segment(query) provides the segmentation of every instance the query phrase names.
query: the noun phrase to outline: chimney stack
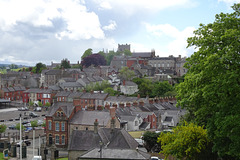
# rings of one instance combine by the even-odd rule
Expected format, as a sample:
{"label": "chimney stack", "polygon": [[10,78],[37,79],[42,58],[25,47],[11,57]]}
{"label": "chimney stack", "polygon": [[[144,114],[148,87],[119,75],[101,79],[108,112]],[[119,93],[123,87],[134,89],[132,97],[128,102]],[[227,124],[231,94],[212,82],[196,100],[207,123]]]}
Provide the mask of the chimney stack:
{"label": "chimney stack", "polygon": [[134,101],[133,104],[133,106],[137,106],[138,105],[137,101]]}
{"label": "chimney stack", "polygon": [[112,117],[111,122],[111,132],[112,134],[115,128],[115,119],[116,118]]}
{"label": "chimney stack", "polygon": [[123,81],[123,86],[125,86],[125,82],[126,83],[124,79]]}
{"label": "chimney stack", "polygon": [[105,107],[106,109],[110,110],[110,106],[106,101]]}
{"label": "chimney stack", "polygon": [[94,126],[94,133],[97,134],[98,132],[98,119],[95,119]]}
{"label": "chimney stack", "polygon": [[115,103],[114,102],[112,106],[117,109],[117,104]]}
{"label": "chimney stack", "polygon": [[126,105],[126,107],[131,107],[131,103],[129,102],[127,102]]}
{"label": "chimney stack", "polygon": [[143,106],[144,104],[143,100],[142,99],[139,103],[140,106]]}
{"label": "chimney stack", "polygon": [[124,108],[124,103],[120,102],[119,105],[120,108]]}
{"label": "chimney stack", "polygon": [[149,104],[153,104],[153,99],[151,98],[149,98]]}
{"label": "chimney stack", "polygon": [[114,118],[116,114],[116,108],[114,107],[110,107],[110,114],[111,118]]}

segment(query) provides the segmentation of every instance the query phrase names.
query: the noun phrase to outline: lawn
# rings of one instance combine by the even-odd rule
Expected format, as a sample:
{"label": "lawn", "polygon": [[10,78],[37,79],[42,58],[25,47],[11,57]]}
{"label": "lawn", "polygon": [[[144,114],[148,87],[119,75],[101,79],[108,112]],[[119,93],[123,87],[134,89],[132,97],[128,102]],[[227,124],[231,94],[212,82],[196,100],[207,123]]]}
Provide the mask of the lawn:
{"label": "lawn", "polygon": [[59,160],[68,160],[68,158],[58,158],[60,159],[56,159]]}
{"label": "lawn", "polygon": [[134,138],[140,138],[144,133],[144,131],[130,131],[132,132],[127,132]]}

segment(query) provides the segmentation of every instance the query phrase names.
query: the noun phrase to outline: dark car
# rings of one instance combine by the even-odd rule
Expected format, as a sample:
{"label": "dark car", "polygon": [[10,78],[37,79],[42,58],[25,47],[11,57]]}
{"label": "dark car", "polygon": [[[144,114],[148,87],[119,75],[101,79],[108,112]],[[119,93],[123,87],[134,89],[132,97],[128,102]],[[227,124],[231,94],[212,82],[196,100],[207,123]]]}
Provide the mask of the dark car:
{"label": "dark car", "polygon": [[16,129],[16,125],[14,124],[12,125],[11,125],[7,128],[12,129],[14,129],[12,130]]}
{"label": "dark car", "polygon": [[[25,140],[22,142],[26,144],[26,146],[32,145],[30,144],[32,143],[28,140]],[[20,147],[20,142],[17,142],[17,147]]]}

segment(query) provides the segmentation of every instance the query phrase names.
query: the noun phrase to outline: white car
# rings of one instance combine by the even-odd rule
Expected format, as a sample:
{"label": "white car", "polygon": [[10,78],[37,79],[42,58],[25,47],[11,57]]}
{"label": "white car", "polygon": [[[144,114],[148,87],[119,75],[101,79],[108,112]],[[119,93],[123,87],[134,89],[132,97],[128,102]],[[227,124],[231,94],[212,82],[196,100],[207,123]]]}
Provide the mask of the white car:
{"label": "white car", "polygon": [[35,156],[31,159],[34,160],[42,160],[42,157],[40,156]]}

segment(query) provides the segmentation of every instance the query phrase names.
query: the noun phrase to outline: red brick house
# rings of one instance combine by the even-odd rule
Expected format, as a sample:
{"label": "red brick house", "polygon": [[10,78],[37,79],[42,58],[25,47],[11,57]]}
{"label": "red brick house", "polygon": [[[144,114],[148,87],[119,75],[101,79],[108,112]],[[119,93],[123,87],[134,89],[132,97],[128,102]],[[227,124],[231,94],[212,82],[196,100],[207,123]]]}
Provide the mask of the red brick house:
{"label": "red brick house", "polygon": [[49,146],[54,143],[58,148],[67,148],[69,135],[68,136],[69,130],[69,122],[75,113],[75,108],[72,103],[54,103],[52,106],[50,111],[48,115],[46,115],[46,131],[47,145]]}
{"label": "red brick house", "polygon": [[11,101],[22,100],[23,94],[23,92],[27,89],[24,87],[5,87],[0,90],[1,94],[1,98],[11,100]]}

